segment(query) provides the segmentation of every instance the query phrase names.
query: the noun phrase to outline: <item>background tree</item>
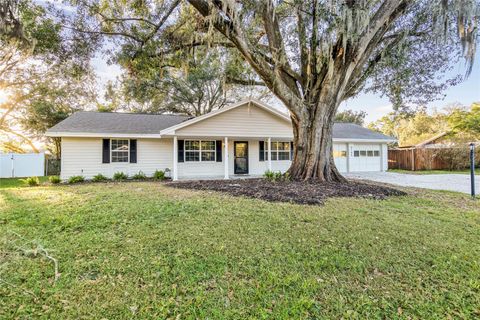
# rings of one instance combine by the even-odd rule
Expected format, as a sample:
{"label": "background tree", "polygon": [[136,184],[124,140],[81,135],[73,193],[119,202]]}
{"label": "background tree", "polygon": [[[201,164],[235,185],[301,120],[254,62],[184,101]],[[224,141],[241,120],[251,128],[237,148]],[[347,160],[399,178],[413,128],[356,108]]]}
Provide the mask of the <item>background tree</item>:
{"label": "background tree", "polygon": [[123,38],[122,53],[132,61],[144,55],[162,57],[177,50],[207,45],[233,48],[258,76],[257,80],[265,85],[289,110],[293,126],[295,152],[289,173],[295,179],[344,180],[335,167],[332,152],[332,129],[335,116],[340,103],[354,96],[363,89],[385,93],[399,109],[412,97],[425,101],[439,97],[444,88],[459,81],[458,77],[439,82],[437,76],[447,71],[458,58],[464,56],[468,61],[467,75],[471,71],[477,38],[478,4],[475,0],[448,0],[426,1],[393,0],[373,1],[334,1],[324,2],[316,0],[264,1],[193,0],[186,1],[197,11],[193,12],[189,6],[174,0],[151,3],[135,2],[112,6],[102,6],[90,1],[75,2],[81,13],[89,9],[96,22],[90,25],[83,14],[80,26],[90,28],[87,32],[114,35]]}
{"label": "background tree", "polygon": [[335,119],[336,122],[355,123],[363,127],[365,119],[366,115],[367,115],[365,111],[360,111],[347,110],[343,111],[336,114]]}
{"label": "background tree", "polygon": [[480,140],[480,103],[473,103],[470,108],[470,110],[463,108],[455,108],[452,112],[448,117],[448,122],[450,126],[454,132],[461,132],[472,135],[475,140]]}
{"label": "background tree", "polygon": [[[188,115],[200,115],[222,107],[227,104],[239,99],[239,95],[261,96],[265,95],[262,82],[258,81],[245,62],[224,38],[214,33],[202,35],[196,31],[199,26],[198,15],[193,7],[184,4],[180,1],[144,2],[133,1],[128,2],[75,1],[78,16],[74,20],[70,15],[60,12],[56,13],[66,28],[95,36],[90,46],[94,46],[101,41],[106,45],[111,62],[120,65],[124,72],[116,84],[107,88],[107,101],[99,106],[101,110],[123,110],[152,113],[167,112],[180,113]],[[203,24],[203,32],[207,32],[207,25]],[[122,106],[117,105],[118,100],[122,100]]]}
{"label": "background tree", "polygon": [[0,3],[0,37],[4,40],[12,41],[16,41],[22,44],[28,44],[29,40],[25,34],[23,25],[20,16],[21,8],[19,8],[25,4],[21,1],[17,0],[2,0]]}
{"label": "background tree", "polygon": [[415,111],[406,113],[400,112],[393,112],[370,124],[369,128],[397,138],[398,140],[398,145],[403,147],[415,145],[442,133],[449,133],[444,139],[444,143],[451,144],[464,144],[471,141],[476,141],[480,140],[480,135],[478,131],[478,105],[474,103],[470,109],[460,105],[448,106],[440,112],[436,111],[431,114],[427,113],[426,108],[420,108]]}
{"label": "background tree", "polygon": [[239,86],[230,82],[228,77],[232,72],[228,69],[235,63],[226,59],[231,59],[225,50],[198,48],[189,52],[181,52],[169,61],[165,68],[159,69],[150,67],[150,63],[136,64],[134,73],[131,69],[121,77],[122,92],[128,102],[135,102],[130,108],[135,111],[159,113],[170,112],[194,116],[198,116],[220,108],[239,99],[240,93],[245,92]]}
{"label": "background tree", "polygon": [[[19,1],[18,6],[18,18],[24,34],[28,36],[29,41],[28,45],[20,44],[18,40],[11,37],[0,37],[0,95],[5,97],[0,103],[0,131],[2,135],[2,142],[8,146],[20,146],[24,143],[28,144],[33,151],[38,152],[33,140],[43,139],[43,134],[47,128],[62,120],[74,111],[87,107],[94,97],[93,90],[93,78],[89,64],[89,60],[93,51],[82,45],[85,39],[81,35],[67,34],[63,33],[59,23],[50,18],[44,8],[29,1]],[[58,151],[58,140],[54,149]]]}

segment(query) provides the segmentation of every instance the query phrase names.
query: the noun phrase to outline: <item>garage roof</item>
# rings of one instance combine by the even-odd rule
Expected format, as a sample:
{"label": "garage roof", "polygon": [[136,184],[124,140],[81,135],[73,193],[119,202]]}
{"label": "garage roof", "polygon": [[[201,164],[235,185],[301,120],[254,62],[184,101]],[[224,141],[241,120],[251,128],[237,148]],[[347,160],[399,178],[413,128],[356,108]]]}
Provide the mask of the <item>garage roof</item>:
{"label": "garage roof", "polygon": [[333,131],[333,139],[355,139],[378,140],[382,140],[391,141],[396,139],[377,132],[374,131],[353,123],[344,123],[338,122],[334,124]]}

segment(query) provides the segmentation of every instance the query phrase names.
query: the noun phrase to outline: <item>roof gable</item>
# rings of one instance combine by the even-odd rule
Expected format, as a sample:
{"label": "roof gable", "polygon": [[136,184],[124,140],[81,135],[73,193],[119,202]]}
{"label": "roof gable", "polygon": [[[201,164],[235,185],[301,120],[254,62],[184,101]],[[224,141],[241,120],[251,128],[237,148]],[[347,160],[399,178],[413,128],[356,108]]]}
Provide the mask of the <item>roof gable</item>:
{"label": "roof gable", "polygon": [[289,116],[276,109],[265,104],[260,101],[252,99],[247,99],[234,104],[211,112],[195,118],[193,118],[180,124],[174,126],[161,131],[161,135],[167,135],[175,133],[180,129],[188,127],[207,120],[211,118],[217,117],[223,115],[220,119],[227,120],[224,114],[238,108],[242,108],[246,107],[250,109],[253,108],[258,108],[262,110],[285,123],[289,124],[290,120]]}
{"label": "roof gable", "polygon": [[225,136],[244,137],[280,137],[289,138],[293,137],[292,129],[290,121],[288,117],[282,113],[270,107],[266,106],[254,101],[246,101],[187,121],[171,128],[162,131],[160,135],[195,136],[200,136],[221,137]]}

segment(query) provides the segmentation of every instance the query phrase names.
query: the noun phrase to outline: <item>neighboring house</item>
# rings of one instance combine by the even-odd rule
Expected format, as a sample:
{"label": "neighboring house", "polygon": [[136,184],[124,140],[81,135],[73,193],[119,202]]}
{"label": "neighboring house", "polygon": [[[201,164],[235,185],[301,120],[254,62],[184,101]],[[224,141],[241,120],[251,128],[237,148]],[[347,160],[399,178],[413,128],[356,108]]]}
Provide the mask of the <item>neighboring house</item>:
{"label": "neighboring house", "polygon": [[[290,167],[293,152],[291,143],[293,136],[290,118],[281,112],[258,101],[247,100],[195,118],[175,115],[161,115],[89,112],[77,112],[47,131],[46,136],[62,138],[61,179],[67,179],[71,176],[80,175],[90,178],[99,173],[110,177],[116,172],[124,172],[131,175],[141,171],[149,176],[156,170],[170,169],[172,178],[177,179],[216,177],[228,178],[234,175],[262,175],[266,170],[285,171]],[[344,123],[336,123],[333,130],[334,154],[336,164],[341,172],[358,171],[387,171],[387,143],[395,141],[394,139],[354,124]]]}
{"label": "neighboring house", "polygon": [[479,140],[473,137],[469,137],[458,133],[446,132],[442,132],[438,134],[415,145],[409,146],[402,146],[397,149],[410,149],[415,148],[413,149],[430,148],[447,148],[467,146],[472,142],[479,146],[480,141],[472,141],[471,139]]}
{"label": "neighboring house", "polygon": [[449,138],[448,137],[448,132],[442,132],[438,134],[417,144],[413,145],[407,145],[398,147],[397,149],[403,149],[422,148],[436,148],[446,146],[450,147],[452,144],[452,142],[445,139]]}

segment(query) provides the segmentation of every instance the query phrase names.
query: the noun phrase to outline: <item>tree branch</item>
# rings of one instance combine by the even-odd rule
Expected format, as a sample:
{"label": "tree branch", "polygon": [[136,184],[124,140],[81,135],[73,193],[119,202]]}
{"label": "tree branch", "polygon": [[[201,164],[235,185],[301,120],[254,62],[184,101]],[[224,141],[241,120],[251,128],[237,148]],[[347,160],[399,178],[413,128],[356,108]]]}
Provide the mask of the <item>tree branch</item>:
{"label": "tree branch", "polygon": [[226,78],[226,83],[231,84],[237,84],[245,86],[252,86],[250,85],[257,86],[265,86],[265,82],[253,80],[236,78],[228,76]]}

